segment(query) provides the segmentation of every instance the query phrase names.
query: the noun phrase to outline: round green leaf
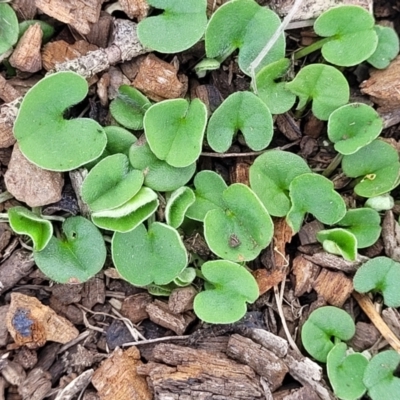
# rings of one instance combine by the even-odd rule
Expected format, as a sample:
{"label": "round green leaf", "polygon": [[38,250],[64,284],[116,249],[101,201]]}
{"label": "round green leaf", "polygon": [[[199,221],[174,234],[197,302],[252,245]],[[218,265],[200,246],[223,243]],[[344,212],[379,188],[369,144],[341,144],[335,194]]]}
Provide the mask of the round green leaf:
{"label": "round green leaf", "polygon": [[334,184],[328,179],[320,175],[313,173],[307,173],[295,177],[290,184],[289,189],[289,193],[292,205],[287,216],[287,222],[295,233],[300,230],[305,214],[310,212],[317,219],[323,223],[329,225],[335,224],[345,216],[346,208],[343,198],[334,190]]}
{"label": "round green leaf", "polygon": [[133,230],[141,223],[151,216],[156,211],[159,204],[158,198],[156,193],[147,187],[142,187],[137,194],[125,203],[118,207],[110,210],[101,210],[92,213],[92,220],[94,224],[101,228],[119,232],[127,232]]}
{"label": "round green leaf", "polygon": [[213,150],[221,153],[227,151],[232,144],[232,140],[236,133],[240,130],[244,137],[248,146],[253,150],[261,150],[267,147],[272,140],[273,132],[273,125],[272,116],[268,108],[260,98],[250,92],[235,92],[228,97],[215,111],[210,118],[207,130],[207,139],[208,143]]}
{"label": "round green leaf", "polygon": [[332,306],[325,306],[317,309],[312,312],[307,320],[304,324],[301,333],[301,337],[303,345],[307,352],[318,361],[323,362],[327,362],[327,356],[334,346],[332,339],[337,338],[344,341],[350,340],[355,333],[355,325],[349,314],[343,310]]}
{"label": "round green leaf", "polygon": [[346,354],[347,347],[345,343],[338,343],[329,353],[327,357],[327,370],[330,383],[332,386],[335,394],[339,399],[346,400],[356,400],[361,398],[366,391],[366,388],[363,382],[363,378],[365,370],[368,364],[368,359],[360,353]]}
{"label": "round green leaf", "polygon": [[363,381],[368,390],[369,397],[373,400],[391,400],[398,399],[400,395],[400,378],[394,375],[400,362],[400,356],[395,350],[386,350],[388,351],[383,351],[375,355],[370,361],[365,370]]}
{"label": "round green leaf", "polygon": [[389,307],[400,307],[400,292],[398,289],[398,282],[400,282],[400,264],[387,257],[376,257],[366,262],[356,272],[353,282],[355,290],[361,293],[364,293],[372,291],[377,291],[382,293],[384,299],[384,303]]}
{"label": "round green leaf", "polygon": [[202,149],[202,145],[205,128],[207,121],[207,110],[205,105],[199,99],[195,99],[190,103],[183,99],[173,99],[160,102],[155,104],[148,109],[144,118],[144,128],[147,141],[153,153],[160,159],[177,168],[187,167],[196,161],[200,155]]}
{"label": "round green leaf", "polygon": [[344,155],[356,153],[361,148],[370,143],[380,135],[383,127],[383,123],[378,113],[371,107],[362,103],[352,103],[343,106],[333,111],[328,120],[328,137],[334,144],[335,150]]}
{"label": "round green leaf", "polygon": [[224,208],[225,204],[222,195],[227,186],[227,185],[220,175],[212,171],[205,170],[199,172],[195,177],[194,181],[195,191],[195,200],[194,205],[190,206],[186,214],[188,218],[199,221],[204,221],[206,215],[208,211],[219,208]]}
{"label": "round green leaf", "polygon": [[134,170],[130,168],[128,157],[123,154],[117,154],[109,156],[102,160],[89,172],[82,185],[81,190],[82,199],[87,203],[92,211],[97,211],[113,209],[118,207],[125,203],[133,197],[139,191],[142,186],[144,179],[143,173],[138,170]]}
{"label": "round green leaf", "polygon": [[185,187],[181,187],[172,193],[166,205],[165,210],[165,216],[167,224],[177,229],[182,223],[184,219],[187,210],[195,201],[195,195],[192,189]]}
{"label": "round green leaf", "polygon": [[342,168],[344,173],[350,178],[362,177],[353,190],[360,196],[365,197],[374,197],[388,192],[399,184],[399,174],[400,168],[398,152],[389,144],[381,140],[377,139],[353,154],[344,156],[342,162]]}
{"label": "round green leaf", "polygon": [[157,285],[164,285],[173,281],[184,269],[188,263],[187,254],[185,248],[178,232],[173,228],[167,225],[155,221],[147,231],[143,224],[139,225],[133,230],[127,233],[115,232],[112,241],[112,256],[115,267],[121,276],[130,283],[136,286],[145,286],[154,283]]}
{"label": "round green leaf", "polygon": [[339,228],[336,228],[328,230],[322,230],[317,233],[317,238],[319,242],[323,244],[323,249],[329,253],[340,255],[347,260],[352,261],[356,259],[357,253],[357,240],[354,234],[349,231],[345,229]]}
{"label": "round green leaf", "polygon": [[303,67],[292,81],[286,84],[286,87],[297,96],[299,97],[299,102],[296,109],[304,109],[308,102],[312,99],[312,110],[315,116],[321,120],[327,120],[332,112],[339,107],[347,103],[349,99],[349,86],[347,81],[343,74],[335,68],[331,66],[323,64],[314,64]]}
{"label": "round green leaf", "polygon": [[143,119],[146,111],[151,105],[150,101],[143,94],[133,87],[128,85],[120,85],[117,96],[110,104],[110,110],[111,114],[116,121],[123,126],[129,129],[138,130],[143,129]]}
{"label": "round green leaf", "polygon": [[125,129],[121,127],[115,126],[107,126],[104,128],[107,138],[107,144],[102,157],[106,156],[120,153],[129,156],[129,150],[133,143],[137,142],[137,139],[132,133]]}
{"label": "round green leaf", "polygon": [[41,251],[46,247],[52,236],[53,232],[53,227],[50,221],[44,219],[34,213],[26,208],[21,206],[16,206],[8,210],[9,223],[14,232],[23,235],[28,235],[33,241],[35,251]]}
{"label": "round green leaf", "polygon": [[381,220],[379,213],[371,208],[361,208],[359,209],[352,209],[348,210],[344,218],[339,221],[337,225],[344,227],[356,237],[357,241],[357,248],[365,248],[374,244],[378,239],[381,232],[381,228],[380,224]]}
{"label": "round green leaf", "polygon": [[86,118],[80,118],[69,120],[64,119],[63,115],[66,109],[79,102],[86,96],[88,89],[86,80],[74,72],[59,72],[45,77],[29,90],[23,100],[14,125],[14,135],[18,141],[22,153],[33,163],[44,169],[59,171],[66,171],[71,170],[98,158],[106,147],[106,135],[103,129],[96,121]]}
{"label": "round green leaf", "polygon": [[[215,58],[223,60],[239,47],[239,57],[238,61],[240,69],[249,76],[251,74],[250,65],[258,55],[277,30],[280,24],[280,19],[274,12],[265,7],[261,7],[253,0],[232,0],[222,5],[212,16],[207,26],[205,37],[206,53],[208,58]],[[270,63],[278,60],[284,57],[285,53],[285,40],[282,33],[277,41],[261,62],[257,70]]]}
{"label": "round green leaf", "polygon": [[275,82],[280,78],[285,75],[290,66],[290,60],[284,58],[282,59],[267,65],[258,72],[256,76],[256,82],[257,94],[270,110],[272,114],[281,114],[291,109],[295,102],[296,96],[286,88],[286,82]]}
{"label": "round green leaf", "polygon": [[286,216],[291,206],[289,195],[289,186],[292,180],[297,176],[311,171],[304,159],[293,153],[277,150],[270,150],[257,157],[250,169],[249,175],[251,188],[258,196],[270,215],[279,217]]}
{"label": "round green leaf", "polygon": [[328,62],[341,66],[351,66],[359,64],[371,56],[374,52],[378,43],[378,38],[374,28],[374,18],[369,12],[360,6],[348,5],[342,5],[330,9],[321,14],[314,23],[314,30],[319,36],[331,38],[322,47],[322,54]]}
{"label": "round green leaf", "polygon": [[396,57],[399,52],[399,38],[396,32],[393,28],[376,25],[374,27],[376,33],[378,37],[378,43],[377,47],[375,51],[367,60],[370,64],[379,69],[383,69],[389,66],[390,62]]}
{"label": "round green leaf", "polygon": [[240,183],[236,183],[228,187],[222,194],[222,199],[225,207],[213,209],[207,212],[204,221],[204,235],[207,243],[212,252],[221,258],[233,261],[241,262],[255,259],[260,253],[271,241],[273,234],[273,223],[267,211],[258,198],[250,188]]}
{"label": "round green leaf", "polygon": [[18,24],[18,20],[15,12],[10,5],[4,3],[0,3],[0,55],[4,53],[8,50],[17,42],[18,38],[18,33],[19,29]]}
{"label": "round green leaf", "polygon": [[131,165],[136,169],[143,171],[144,175],[144,184],[151,189],[162,192],[175,190],[184,185],[191,179],[195,172],[196,168],[196,164],[194,163],[186,167],[180,168],[173,167],[166,162],[158,159],[151,150],[147,143],[140,140],[130,147],[129,157]]}
{"label": "round green leaf", "polygon": [[199,41],[203,35],[207,24],[206,8],[207,4],[207,0],[186,0],[183,2],[178,2],[174,0],[146,0],[150,5],[156,8],[165,10],[162,14],[152,17],[148,17],[139,22],[137,31],[139,40],[144,46],[156,51],[163,53],[176,53],[187,49],[191,47]]}
{"label": "round green leaf", "polygon": [[46,247],[41,251],[34,251],[34,258],[37,265],[42,272],[51,279],[60,283],[81,283],[88,280],[101,270],[104,264],[106,257],[106,249],[102,235],[96,227],[89,221],[82,217],[78,216],[69,218],[64,222],[62,226],[64,237],[60,239],[52,237]]}
{"label": "round green leaf", "polygon": [[209,323],[220,324],[226,324],[235,322],[241,319],[245,315],[247,308],[245,303],[252,303],[259,297],[259,291],[257,283],[252,275],[245,268],[238,264],[224,260],[206,261],[202,266],[201,271],[207,281],[213,287],[197,294],[194,300],[194,310],[197,316],[202,320]]}

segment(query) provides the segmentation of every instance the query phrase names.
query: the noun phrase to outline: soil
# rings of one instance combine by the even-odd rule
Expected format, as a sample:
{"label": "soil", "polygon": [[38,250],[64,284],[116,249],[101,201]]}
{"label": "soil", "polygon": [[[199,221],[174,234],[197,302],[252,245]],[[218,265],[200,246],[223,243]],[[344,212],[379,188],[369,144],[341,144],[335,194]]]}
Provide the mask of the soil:
{"label": "soil", "polygon": [[[63,285],[49,281],[35,266],[26,238],[14,234],[6,222],[0,223],[0,399],[58,400],[195,399],[256,399],[293,400],[334,399],[324,368],[310,358],[302,347],[300,337],[301,327],[313,310],[324,305],[334,305],[347,311],[356,321],[356,334],[349,344],[357,351],[369,350],[373,354],[384,348],[400,349],[400,313],[395,309],[379,307],[380,297],[370,298],[353,292],[352,277],[363,261],[380,254],[399,260],[399,204],[382,215],[382,235],[374,245],[361,251],[356,261],[351,262],[324,252],[314,237],[322,225],[310,216],[299,233],[293,236],[284,219],[274,218],[275,231],[273,241],[257,259],[248,264],[259,285],[260,295],[241,321],[227,325],[211,325],[201,322],[192,311],[194,287],[181,288],[169,298],[155,296],[120,279],[109,258],[103,270],[93,278],[83,284]],[[234,53],[219,69],[199,80],[192,69],[205,55],[203,42],[179,54],[142,53],[128,59],[114,53],[109,41],[113,30],[117,29],[115,21],[141,20],[148,12],[145,0],[120,0],[111,16],[108,1],[14,0],[11,4],[21,21],[37,17],[55,26],[55,34],[47,44],[43,44],[40,30],[36,27],[23,36],[8,60],[0,65],[0,186],[3,193],[8,189],[15,195],[2,198],[1,213],[16,205],[37,206],[47,201],[41,212],[50,215],[76,215],[84,212],[74,191],[75,174],[48,175],[34,166],[25,166],[25,160],[10,162],[12,153],[20,154],[12,134],[12,125],[17,104],[25,93],[48,72],[99,49],[108,49],[112,62],[82,73],[88,80],[91,89],[86,99],[71,111],[72,115],[89,117],[104,125],[114,124],[108,107],[121,84],[132,84],[154,101],[177,97],[200,98],[212,113],[231,92],[249,90],[251,80],[239,70]],[[286,149],[303,157],[314,172],[322,172],[329,166],[336,153],[327,140],[326,123],[318,120],[309,112],[298,118],[293,111],[275,117],[275,135],[269,148]],[[400,62],[397,58],[391,65],[390,73],[372,72],[364,65],[344,70],[351,87],[352,99],[376,105],[386,125],[382,136],[399,148],[400,106],[393,82],[399,75]],[[248,183],[249,167],[260,152],[252,152],[239,138],[225,155],[212,152],[205,143],[197,168],[217,171],[227,183]],[[391,25],[400,33],[400,2],[379,0],[373,5],[377,22]],[[287,30],[288,54],[316,39],[309,22],[304,27]],[[354,194],[348,181],[337,168],[330,177],[348,205],[354,207],[361,202]],[[200,233],[184,239],[187,248],[206,259],[213,258]],[[318,51],[294,66],[295,70],[319,57]],[[209,0],[209,12],[222,4],[224,0]],[[284,6],[282,2],[257,1],[262,5]],[[58,190],[61,194],[60,201],[51,200]]]}

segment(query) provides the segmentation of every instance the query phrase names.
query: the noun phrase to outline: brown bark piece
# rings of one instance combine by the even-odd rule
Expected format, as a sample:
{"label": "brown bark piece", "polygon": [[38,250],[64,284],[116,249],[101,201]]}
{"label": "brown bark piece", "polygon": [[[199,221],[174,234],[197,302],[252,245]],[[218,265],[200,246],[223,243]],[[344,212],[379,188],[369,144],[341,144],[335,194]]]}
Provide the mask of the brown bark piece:
{"label": "brown bark piece", "polygon": [[345,260],[341,257],[331,254],[324,252],[318,252],[311,256],[307,255],[304,255],[304,258],[322,267],[342,271],[348,273],[355,273],[359,266],[363,263],[369,260],[369,258],[357,254],[357,258],[355,261],[351,261]]}
{"label": "brown bark piece", "polygon": [[18,391],[21,396],[23,400],[41,400],[45,398],[49,394],[52,385],[51,380],[51,376],[49,372],[45,371],[40,368],[36,368],[30,371],[24,382],[19,386]]}
{"label": "brown bark piece", "polygon": [[137,18],[139,22],[141,20],[147,16],[149,11],[149,5],[147,1],[145,0],[119,0],[119,2],[123,10],[131,20]]}
{"label": "brown bark piece", "polygon": [[87,41],[91,44],[101,48],[106,48],[108,44],[110,34],[112,27],[112,23],[113,19],[111,15],[105,12],[101,14],[99,19],[91,28],[90,32],[86,36]]}
{"label": "brown bark piece", "polygon": [[400,226],[396,220],[395,220],[393,212],[390,210],[385,213],[385,215],[382,224],[382,237],[384,245],[385,251],[386,256],[387,256],[398,262],[400,261]]}
{"label": "brown bark piece", "polygon": [[121,85],[130,85],[130,82],[128,78],[121,72],[120,68],[111,66],[109,69],[108,73],[109,79],[109,83],[107,89],[107,91],[108,99],[112,99],[116,98],[118,94],[118,90]]}
{"label": "brown bark piece", "polygon": [[277,270],[272,270],[272,271],[265,269],[258,269],[251,272],[256,281],[259,289],[259,296],[264,294],[273,287],[277,285],[282,281],[283,277],[281,271]]}
{"label": "brown bark piece", "polygon": [[360,321],[356,323],[356,330],[355,334],[349,343],[349,346],[355,350],[361,352],[370,348],[378,341],[381,336],[378,330],[374,326],[373,324]]}
{"label": "brown bark piece", "polygon": [[370,95],[373,101],[381,107],[385,111],[393,110],[399,107],[400,103],[400,82],[398,78],[400,71],[400,56],[397,56],[386,69],[372,71],[368,80],[363,82],[360,86],[361,92]]}
{"label": "brown bark piece", "polygon": [[67,320],[59,316],[50,308],[44,305],[35,298],[15,292],[11,294],[11,299],[10,308],[7,314],[7,327],[17,346],[21,346],[25,345],[29,348],[35,348],[43,346],[49,340],[64,344],[76,338],[80,332]]}
{"label": "brown bark piece", "polygon": [[312,222],[304,224],[301,228],[298,235],[302,246],[306,245],[316,243],[318,242],[316,236],[316,235],[320,230],[324,229],[324,225],[320,222],[316,220],[313,220]]}
{"label": "brown bark piece", "polygon": [[400,313],[396,310],[398,309],[391,308],[387,308],[382,311],[382,318],[389,327],[397,337],[400,337]]}
{"label": "brown bark piece", "polygon": [[13,0],[11,4],[13,8],[16,12],[20,20],[33,20],[37,12],[37,9],[34,3],[34,1],[30,0]]}
{"label": "brown bark piece", "polygon": [[159,325],[165,328],[170,329],[178,335],[182,335],[185,331],[189,324],[195,320],[195,315],[191,312],[187,312],[184,314],[175,314],[170,311],[167,304],[156,299],[154,302],[147,305],[146,310],[149,316],[150,320]]}
{"label": "brown bark piece", "polygon": [[18,90],[16,90],[1,74],[0,76],[0,99],[1,99],[5,102],[10,102],[16,99],[21,95]]}
{"label": "brown bark piece", "polygon": [[295,120],[291,114],[289,113],[281,114],[276,116],[276,124],[279,130],[285,137],[291,141],[295,141],[301,139],[302,133],[300,127],[300,122]]}
{"label": "brown bark piece", "polygon": [[61,0],[35,0],[35,5],[44,13],[60,21],[70,25],[80,33],[84,35],[90,32],[91,25],[99,19],[101,7],[103,0],[71,0],[67,1]]}
{"label": "brown bark piece", "polygon": [[326,302],[332,305],[337,307],[341,307],[344,303],[350,296],[353,290],[352,280],[347,277],[344,273],[340,272],[336,272],[323,269],[315,281],[313,285],[314,290],[325,299]]}
{"label": "brown bark piece", "polygon": [[292,264],[292,271],[296,278],[295,288],[294,295],[297,297],[301,296],[305,293],[309,293],[313,288],[314,283],[320,271],[320,267],[313,263],[308,260],[301,255],[294,258]]}
{"label": "brown bark piece", "polygon": [[[222,354],[209,352],[171,344],[160,344],[155,346],[153,353],[155,359],[176,368],[169,367],[155,363],[145,366],[147,370],[139,369],[139,373],[147,373],[149,381],[160,398],[179,399],[185,398],[190,399],[249,400],[266,399],[255,372],[249,366],[241,364],[229,359]],[[187,397],[182,397],[183,393]]]}
{"label": "brown bark piece", "polygon": [[13,134],[13,128],[15,119],[22,101],[22,97],[18,97],[18,98],[10,102],[5,104],[0,107],[0,148],[7,148],[13,145],[16,141]]}
{"label": "brown bark piece", "polygon": [[191,286],[186,286],[188,287],[177,288],[172,291],[169,297],[168,304],[169,309],[175,314],[179,314],[193,309],[193,305],[194,297],[198,294],[195,288]]}
{"label": "brown bark piece", "polygon": [[4,360],[0,360],[1,373],[3,376],[11,385],[18,386],[25,380],[26,376],[26,375],[25,371],[21,365],[13,361],[10,361],[6,359]]}
{"label": "brown bark piece", "polygon": [[231,168],[230,166],[230,179],[231,183],[241,183],[246,185],[249,186],[249,170],[250,166],[249,162],[244,161],[242,158],[238,158],[237,160]]}
{"label": "brown bark piece", "polygon": [[146,310],[147,305],[153,301],[152,296],[148,293],[139,293],[125,298],[123,302],[121,310],[121,314],[127,318],[135,324],[140,322],[143,320],[148,318],[148,314]]}
{"label": "brown bark piece", "polygon": [[113,399],[118,400],[123,400],[127,399],[134,400],[152,400],[152,395],[144,377],[137,375],[136,368],[141,365],[139,350],[134,346],[125,351],[117,348],[109,358],[103,362],[93,375],[92,379],[92,383],[98,391],[100,399],[105,400]]}
{"label": "brown bark piece", "polygon": [[282,385],[283,380],[287,373],[288,369],[284,362],[272,352],[249,339],[233,333],[229,339],[227,351],[227,355],[236,360],[250,367],[260,375],[266,379],[272,392]]}
{"label": "brown bark piece", "polygon": [[6,223],[0,223],[0,252],[2,252],[8,245],[12,236],[12,232],[8,224]]}
{"label": "brown bark piece", "polygon": [[42,64],[40,50],[42,42],[43,33],[39,24],[38,23],[29,27],[20,39],[12,55],[9,59],[10,64],[21,71],[33,73],[42,69]]}
{"label": "brown bark piece", "polygon": [[7,189],[17,200],[22,201],[32,207],[36,207],[41,206],[59,201],[62,196],[62,189],[64,182],[63,175],[58,172],[49,171],[39,168],[24,157],[17,144],[15,144],[9,165],[4,177]]}
{"label": "brown bark piece", "polygon": [[154,55],[150,54],[140,64],[138,73],[132,85],[141,91],[152,100],[157,101],[176,98],[183,97],[187,90],[187,77],[183,75],[179,77],[177,75],[177,70],[170,64],[158,58]]}
{"label": "brown bark piece", "polygon": [[[20,364],[25,370],[32,369],[36,364],[38,360],[38,358],[36,350],[31,350],[26,347],[21,347],[16,353],[14,357],[14,361]],[[6,329],[6,324],[5,327]]]}
{"label": "brown bark piece", "polygon": [[98,276],[95,276],[88,281],[84,283],[83,287],[82,296],[83,297],[82,304],[85,308],[92,309],[94,305],[99,304],[104,304],[106,296],[106,291],[104,279]]}
{"label": "brown bark piece", "polygon": [[8,330],[6,324],[6,315],[9,309],[9,305],[5,305],[0,307],[0,347],[5,347],[8,341]]}
{"label": "brown bark piece", "polygon": [[286,390],[277,392],[273,394],[273,400],[320,400],[320,398],[316,392],[314,391],[309,387],[301,387],[303,388],[292,390]]}
{"label": "brown bark piece", "polygon": [[[72,400],[76,395],[84,390],[89,384],[93,375],[94,371],[93,369],[89,369],[84,372],[67,384],[67,386],[57,393],[57,397],[53,400]],[[84,395],[84,399],[86,398]]]}

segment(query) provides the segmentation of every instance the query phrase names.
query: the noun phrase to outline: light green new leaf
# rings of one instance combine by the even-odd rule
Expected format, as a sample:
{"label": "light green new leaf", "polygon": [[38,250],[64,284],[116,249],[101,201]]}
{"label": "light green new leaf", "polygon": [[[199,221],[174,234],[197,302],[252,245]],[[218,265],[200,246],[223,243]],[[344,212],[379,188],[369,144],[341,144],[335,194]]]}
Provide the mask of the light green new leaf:
{"label": "light green new leaf", "polygon": [[317,233],[317,239],[323,246],[324,250],[328,252],[328,253],[340,255],[347,260],[354,261],[357,256],[357,240],[354,234],[348,230],[340,228],[335,228],[327,230],[322,230]]}
{"label": "light green new leaf", "polygon": [[289,186],[292,180],[297,176],[311,171],[304,159],[296,154],[279,150],[270,150],[257,157],[251,167],[249,175],[251,188],[258,196],[270,215],[281,217],[286,216],[291,206],[289,195]]}
{"label": "light green new leaf", "polygon": [[164,285],[170,283],[183,271],[187,264],[188,260],[186,250],[178,232],[173,228],[167,225],[155,221],[147,231],[143,223],[128,233],[115,232],[112,241],[112,256],[115,267],[121,276],[130,283],[136,286],[145,286],[153,283],[157,285]]}
{"label": "light green new leaf", "polygon": [[201,153],[204,133],[207,121],[207,110],[205,105],[199,99],[195,99],[190,103],[184,99],[173,99],[163,101],[155,104],[148,109],[144,118],[144,128],[147,141],[153,153],[160,159],[177,168],[187,167],[192,164],[197,160]]}
{"label": "light green new leaf", "polygon": [[8,211],[9,223],[14,232],[23,235],[28,235],[33,241],[35,251],[40,251],[44,249],[52,237],[53,231],[53,227],[51,222],[42,218],[26,208],[21,206],[17,206],[9,209]]}
{"label": "light green new leaf", "polygon": [[322,47],[322,54],[328,62],[341,66],[351,66],[359,64],[371,56],[374,52],[378,44],[378,38],[374,28],[374,18],[369,12],[360,6],[348,5],[342,5],[330,9],[321,14],[314,23],[314,30],[320,36],[329,38]]}
{"label": "light green new leaf", "polygon": [[82,184],[81,191],[82,198],[89,206],[92,212],[117,208],[132,198],[139,191],[142,186],[144,179],[143,173],[138,170],[131,169],[129,163],[128,157],[123,154],[116,154],[107,157],[100,161],[89,173]]}
{"label": "light green new leaf", "polygon": [[378,36],[378,43],[377,47],[375,51],[367,60],[370,64],[379,69],[383,69],[389,66],[390,62],[396,57],[399,52],[399,38],[396,32],[393,28],[375,25],[374,29]]}
{"label": "light green new leaf", "polygon": [[286,84],[286,88],[299,97],[299,102],[297,106],[298,111],[304,109],[308,102],[312,99],[312,110],[315,116],[321,120],[327,120],[332,112],[339,107],[345,104],[349,101],[349,86],[347,81],[343,74],[335,68],[331,66],[323,64],[312,64],[303,67],[292,81]]}
{"label": "light green new leaf", "polygon": [[70,72],[59,72],[45,77],[29,90],[23,100],[14,125],[14,134],[22,152],[28,160],[42,168],[57,171],[66,171],[74,169],[98,158],[106,147],[106,135],[103,129],[96,121],[86,118],[80,118],[69,120],[64,119],[64,112],[68,108],[84,99],[88,90],[88,86],[86,80],[76,73]]}
{"label": "light green new leaf", "polygon": [[18,24],[18,20],[15,12],[10,5],[4,3],[0,3],[0,55],[4,53],[8,50],[17,42],[19,29]]}
{"label": "light green new leaf", "polygon": [[209,121],[207,131],[207,139],[208,143],[213,150],[221,153],[227,151],[231,145],[234,136],[240,130],[244,137],[247,145],[253,150],[261,150],[267,147],[272,140],[273,132],[273,125],[272,116],[268,108],[263,101],[251,92],[235,92],[228,97],[215,111],[212,115]]}
{"label": "light green new leaf", "polygon": [[178,228],[182,223],[184,219],[187,210],[195,201],[195,195],[192,189],[188,187],[181,187],[173,192],[167,202],[165,209],[165,216],[167,224],[174,228]]}
{"label": "light green new leaf", "polygon": [[333,183],[328,179],[320,175],[313,173],[307,173],[295,177],[290,184],[289,189],[289,193],[292,205],[287,216],[287,221],[294,233],[300,230],[305,214],[310,213],[317,219],[323,223],[328,225],[332,225],[336,223],[344,217],[346,212],[346,206],[343,199],[334,189]]}
{"label": "light green new leaf", "polygon": [[187,0],[183,1],[167,0],[146,0],[150,5],[156,8],[165,10],[162,14],[148,17],[139,22],[137,31],[139,40],[144,46],[156,51],[163,53],[174,53],[183,51],[191,47],[199,41],[203,35],[207,22],[206,8],[207,4],[207,0]]}
{"label": "light green new leaf", "polygon": [[118,154],[118,153],[125,154],[127,157],[129,154],[129,150],[133,143],[137,142],[137,139],[132,133],[125,129],[121,127],[115,126],[107,126],[104,128],[107,138],[107,144],[102,156],[104,158],[109,155]]}
{"label": "light green new leaf", "polygon": [[207,212],[204,221],[204,235],[207,243],[212,252],[221,258],[232,261],[241,262],[255,259],[265,247],[269,244],[272,239],[273,233],[273,223],[267,211],[253,191],[247,186],[243,184],[237,183],[230,186],[222,192],[223,207],[212,209]]}
{"label": "light green new leaf", "polygon": [[245,314],[247,310],[246,303],[252,303],[259,297],[259,291],[257,283],[253,276],[245,268],[238,264],[226,260],[206,261],[202,266],[201,271],[207,281],[208,288],[195,296],[194,303],[194,310],[197,316],[202,320],[209,323],[220,324],[226,324],[235,322],[241,319]]}
{"label": "light green new leaf", "polygon": [[[245,74],[250,75],[250,65],[261,51],[277,30],[280,24],[279,17],[272,11],[265,7],[262,7],[253,0],[232,0],[222,5],[212,16],[207,26],[205,36],[206,54],[208,58],[216,58],[222,61],[239,48],[239,54],[238,63],[240,68]],[[260,63],[257,71],[267,64],[278,60],[284,57],[285,53],[285,43],[284,34],[282,33],[272,48]]]}
{"label": "light green new leaf", "polygon": [[104,264],[106,257],[106,247],[102,236],[99,230],[89,221],[82,217],[78,216],[69,218],[64,222],[62,227],[64,235],[62,239],[52,237],[46,247],[41,251],[34,251],[34,258],[37,265],[42,272],[51,279],[60,283],[81,283],[88,280],[101,270]]}

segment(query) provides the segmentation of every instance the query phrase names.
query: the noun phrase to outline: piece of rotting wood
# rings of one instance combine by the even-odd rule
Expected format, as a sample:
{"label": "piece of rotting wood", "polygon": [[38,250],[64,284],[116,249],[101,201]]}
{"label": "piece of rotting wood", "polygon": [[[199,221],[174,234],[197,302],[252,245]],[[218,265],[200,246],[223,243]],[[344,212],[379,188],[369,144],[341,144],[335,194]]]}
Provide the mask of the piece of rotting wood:
{"label": "piece of rotting wood", "polygon": [[312,291],[314,283],[319,274],[321,268],[317,265],[308,260],[304,256],[300,255],[293,259],[292,266],[292,271],[295,277],[295,286],[294,295],[297,297],[301,296]]}

